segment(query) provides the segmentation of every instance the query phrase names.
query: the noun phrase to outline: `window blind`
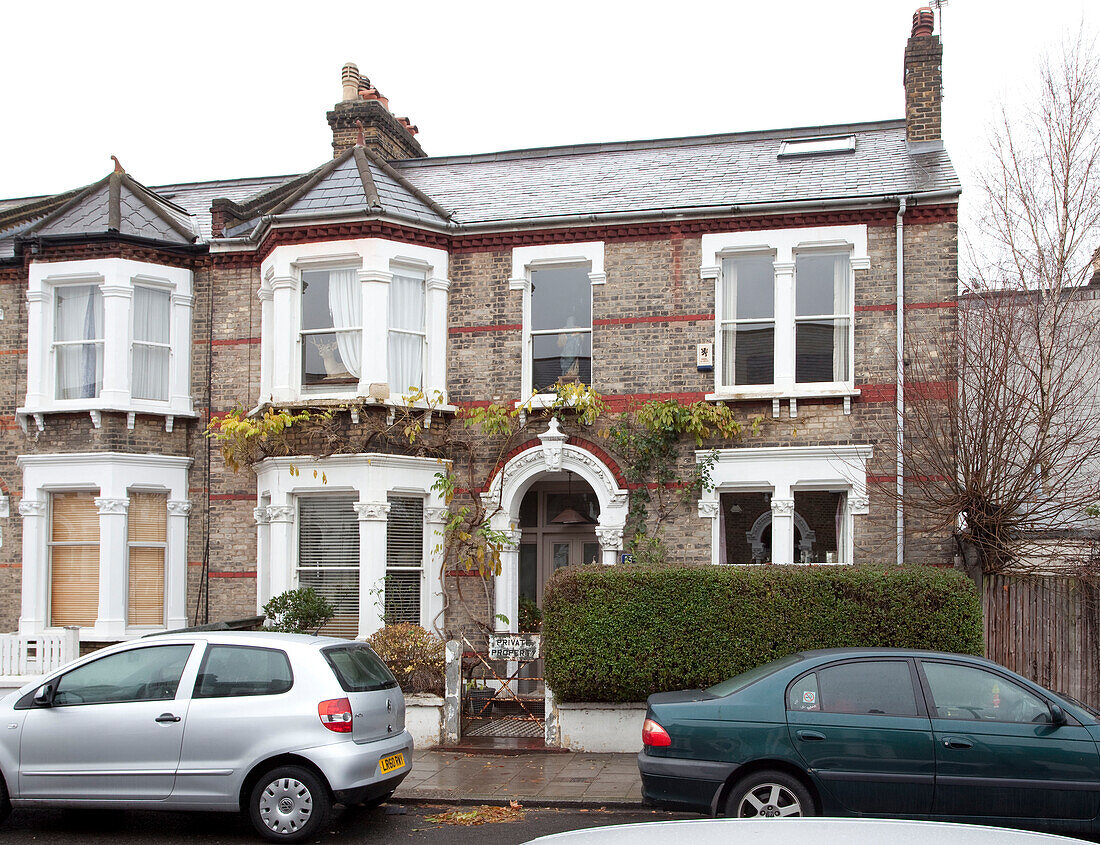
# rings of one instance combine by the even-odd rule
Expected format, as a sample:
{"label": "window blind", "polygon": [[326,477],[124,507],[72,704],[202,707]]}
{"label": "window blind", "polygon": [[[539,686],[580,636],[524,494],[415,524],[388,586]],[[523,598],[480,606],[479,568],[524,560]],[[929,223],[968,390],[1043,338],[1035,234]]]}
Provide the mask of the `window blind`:
{"label": "window blind", "polygon": [[421,578],[423,562],[424,527],[424,501],[415,497],[389,496],[388,500],[390,508],[387,525],[387,568],[384,616],[387,624],[402,623],[421,624]]}
{"label": "window blind", "polygon": [[99,515],[94,500],[98,494],[93,492],[69,492],[51,494],[50,575],[50,626],[94,626],[98,614],[99,582]]}
{"label": "window blind", "polygon": [[128,623],[133,626],[164,626],[165,559],[167,534],[167,494],[132,492],[130,496],[130,505],[128,511]]}
{"label": "window blind", "polygon": [[303,588],[310,587],[333,604],[337,615],[321,629],[321,633],[332,636],[355,638],[359,633],[359,530],[357,516],[354,509],[355,496],[325,496],[299,498],[298,584]]}

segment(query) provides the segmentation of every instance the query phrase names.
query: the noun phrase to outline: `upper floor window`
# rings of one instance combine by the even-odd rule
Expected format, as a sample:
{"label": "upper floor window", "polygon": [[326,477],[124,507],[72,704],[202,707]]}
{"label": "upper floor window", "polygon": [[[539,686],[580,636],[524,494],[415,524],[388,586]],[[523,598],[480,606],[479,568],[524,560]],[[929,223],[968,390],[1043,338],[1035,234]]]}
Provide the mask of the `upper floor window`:
{"label": "upper floor window", "polygon": [[42,428],[44,413],[81,410],[95,411],[110,410],[176,417],[194,414],[190,393],[192,282],[191,270],[118,258],[45,263],[31,262],[28,283],[28,351],[26,399],[18,413],[23,419],[33,414]]}
{"label": "upper floor window", "polygon": [[425,278],[422,272],[400,268],[395,268],[389,291],[388,342],[389,372],[391,393],[402,395],[409,393],[411,389],[423,389],[423,367],[426,339],[425,312]]}
{"label": "upper floor window", "polygon": [[104,358],[103,299],[98,285],[62,285],[55,288],[55,304],[53,352],[56,363],[55,396],[59,399],[74,399],[98,397],[102,388]]}
{"label": "upper floor window", "polygon": [[869,269],[866,225],[737,232],[702,236],[703,278],[714,278],[716,306],[715,334],[716,398],[848,395],[854,390],[854,319],[853,271]]}
{"label": "upper floor window", "polygon": [[301,316],[302,384],[306,387],[357,384],[361,375],[362,335],[361,286],[356,268],[303,271],[301,278]]}
{"label": "upper floor window", "polygon": [[550,389],[559,382],[577,382],[591,385],[592,341],[592,298],[589,277],[590,265],[533,269],[531,273],[531,289],[530,354],[532,362],[533,391],[537,393]]}

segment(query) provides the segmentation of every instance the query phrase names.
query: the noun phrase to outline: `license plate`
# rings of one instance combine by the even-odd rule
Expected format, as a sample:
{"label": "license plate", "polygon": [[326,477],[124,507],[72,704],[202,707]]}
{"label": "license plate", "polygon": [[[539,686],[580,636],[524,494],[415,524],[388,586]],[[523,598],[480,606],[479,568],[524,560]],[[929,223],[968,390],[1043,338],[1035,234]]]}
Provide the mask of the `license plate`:
{"label": "license plate", "polygon": [[405,764],[405,759],[403,753],[399,753],[381,759],[379,763],[381,773],[387,773],[402,768]]}

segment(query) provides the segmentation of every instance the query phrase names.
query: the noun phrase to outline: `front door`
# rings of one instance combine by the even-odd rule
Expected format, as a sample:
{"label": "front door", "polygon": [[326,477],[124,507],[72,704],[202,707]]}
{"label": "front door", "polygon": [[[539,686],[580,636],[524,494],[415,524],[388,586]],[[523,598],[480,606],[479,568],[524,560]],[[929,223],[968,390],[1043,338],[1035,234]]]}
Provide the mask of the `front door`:
{"label": "front door", "polygon": [[982,668],[945,661],[926,660],[921,663],[930,696],[931,718],[937,758],[934,814],[939,816],[1004,818],[1093,819],[1100,808],[1100,759],[1090,733],[1081,725],[1053,725],[1048,703],[1036,694],[1004,676]]}
{"label": "front door", "polygon": [[51,706],[31,706],[25,713],[20,743],[20,793],[23,798],[126,800],[162,800],[171,793],[181,753],[190,690],[181,687],[181,678],[194,646],[188,642],[136,647],[83,664],[56,679]]}

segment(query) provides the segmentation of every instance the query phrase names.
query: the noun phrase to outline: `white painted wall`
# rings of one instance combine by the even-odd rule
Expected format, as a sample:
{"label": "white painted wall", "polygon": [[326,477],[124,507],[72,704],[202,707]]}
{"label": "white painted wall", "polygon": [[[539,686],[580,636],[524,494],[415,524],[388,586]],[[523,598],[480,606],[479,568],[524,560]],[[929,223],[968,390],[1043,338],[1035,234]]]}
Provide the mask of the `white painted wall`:
{"label": "white painted wall", "polygon": [[593,753],[637,752],[642,749],[641,732],[646,710],[645,703],[618,704],[602,703],[560,703],[556,705],[561,748]]}
{"label": "white painted wall", "polygon": [[441,743],[443,726],[443,697],[424,694],[405,695],[405,726],[413,738],[414,746],[419,749],[426,749]]}

